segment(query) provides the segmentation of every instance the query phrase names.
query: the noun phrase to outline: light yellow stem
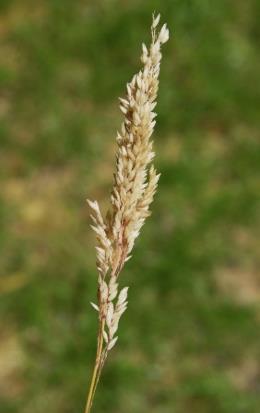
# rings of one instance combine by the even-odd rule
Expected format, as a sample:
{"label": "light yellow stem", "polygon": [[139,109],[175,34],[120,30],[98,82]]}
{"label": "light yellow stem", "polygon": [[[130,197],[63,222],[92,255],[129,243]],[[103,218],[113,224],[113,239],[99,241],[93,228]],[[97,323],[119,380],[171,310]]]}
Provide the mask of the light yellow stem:
{"label": "light yellow stem", "polygon": [[85,409],[85,413],[90,413],[96,389],[100,375],[100,371],[101,363],[102,362],[101,358],[103,347],[103,336],[104,322],[103,318],[100,322],[99,329],[98,337],[97,350],[95,364],[93,371],[91,380],[88,393],[86,405]]}

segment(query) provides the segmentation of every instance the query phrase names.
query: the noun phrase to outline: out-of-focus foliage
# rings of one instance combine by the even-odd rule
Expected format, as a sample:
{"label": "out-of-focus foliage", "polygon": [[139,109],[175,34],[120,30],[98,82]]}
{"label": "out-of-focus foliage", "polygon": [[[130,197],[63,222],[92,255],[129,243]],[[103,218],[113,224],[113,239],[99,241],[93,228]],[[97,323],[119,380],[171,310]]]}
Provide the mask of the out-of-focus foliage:
{"label": "out-of-focus foliage", "polygon": [[118,0],[73,1],[63,0],[13,0],[0,3],[0,118],[0,186],[0,308],[4,323],[0,333],[0,413],[61,413],[82,412],[95,351],[96,317],[88,302],[95,299],[96,279],[93,236],[88,226],[89,222],[85,198],[97,198],[105,207],[112,181],[116,130],[121,121],[116,97],[123,95],[125,85],[138,68],[141,42],[148,40],[152,11],[160,11],[170,28],[172,36],[164,51],[155,142],[158,169],[163,173],[152,216],[147,223],[121,280],[122,284],[130,285],[129,309],[121,323],[119,342],[106,368],[96,399],[94,412],[133,413],[258,413],[260,404],[260,319],[259,246],[260,140],[259,136],[260,74],[260,3],[256,0],[166,0],[162,1]]}

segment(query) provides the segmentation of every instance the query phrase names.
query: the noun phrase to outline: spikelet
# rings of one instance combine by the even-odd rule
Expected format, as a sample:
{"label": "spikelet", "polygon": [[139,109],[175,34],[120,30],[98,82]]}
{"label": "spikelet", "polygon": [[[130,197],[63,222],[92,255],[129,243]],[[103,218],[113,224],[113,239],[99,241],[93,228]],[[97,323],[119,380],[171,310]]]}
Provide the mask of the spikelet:
{"label": "spikelet", "polygon": [[108,351],[113,348],[117,340],[116,334],[120,318],[127,307],[128,286],[119,291],[118,286],[118,276],[125,263],[130,257],[130,253],[145,221],[150,214],[149,208],[157,188],[159,177],[152,163],[154,157],[153,144],[151,138],[156,122],[155,108],[159,82],[158,79],[160,70],[161,54],[161,45],[169,40],[169,31],[165,23],[159,32],[157,32],[160,16],[153,17],[151,32],[152,41],[149,48],[143,43],[142,48],[141,60],[143,67],[126,86],[126,96],[119,99],[120,109],[124,117],[120,130],[117,135],[117,142],[116,167],[111,197],[111,207],[105,220],[102,216],[97,201],[87,201],[92,211],[91,217],[93,223],[92,227],[96,234],[97,242],[97,266],[99,274],[98,305],[92,303],[93,307],[99,312],[99,318],[102,325],[102,333],[105,344],[102,355],[103,363]]}

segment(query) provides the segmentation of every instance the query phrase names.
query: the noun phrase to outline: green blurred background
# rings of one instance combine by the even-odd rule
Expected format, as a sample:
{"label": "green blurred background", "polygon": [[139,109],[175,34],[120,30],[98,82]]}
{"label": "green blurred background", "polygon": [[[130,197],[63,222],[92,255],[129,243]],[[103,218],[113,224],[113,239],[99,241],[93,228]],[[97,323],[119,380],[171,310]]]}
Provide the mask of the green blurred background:
{"label": "green blurred background", "polygon": [[148,0],[38,0],[0,0],[0,138],[1,144],[0,167],[0,308],[3,322],[0,333],[0,413],[83,413],[87,387],[94,359],[97,319],[88,302],[96,296],[96,278],[93,235],[90,229],[86,197],[98,200],[105,209],[112,181],[116,132],[121,122],[117,98],[124,95],[126,81],[139,69],[140,42],[148,42],[152,11],[160,11],[171,32],[171,40],[164,48],[158,110],[158,122],[155,135],[156,165],[162,175],[153,210],[121,279],[122,285],[130,285],[129,308],[120,325],[120,339],[107,364],[97,395],[93,413],[258,413],[260,409],[260,306],[259,246],[260,214],[260,144],[259,131],[260,81],[260,2],[256,0]]}

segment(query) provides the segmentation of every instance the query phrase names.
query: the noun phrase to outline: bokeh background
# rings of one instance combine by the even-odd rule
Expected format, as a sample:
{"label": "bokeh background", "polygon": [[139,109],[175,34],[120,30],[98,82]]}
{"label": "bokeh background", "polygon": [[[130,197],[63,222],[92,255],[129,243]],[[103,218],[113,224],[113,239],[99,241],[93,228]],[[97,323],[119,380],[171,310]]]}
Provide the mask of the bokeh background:
{"label": "bokeh background", "polygon": [[96,296],[96,278],[93,234],[90,229],[86,198],[97,199],[105,209],[112,181],[116,132],[121,122],[117,98],[124,94],[125,84],[139,68],[140,44],[148,41],[152,11],[160,11],[172,34],[170,42],[164,47],[158,110],[158,123],[155,135],[156,165],[162,175],[153,210],[121,279],[122,285],[130,285],[129,309],[120,324],[120,339],[108,362],[97,394],[94,411],[101,413],[258,413],[260,409],[260,280],[259,272],[260,188],[260,81],[260,2],[256,0],[148,0],[43,0],[1,0],[0,5],[0,117],[1,164],[0,173],[0,307],[2,319],[0,335],[0,413],[61,413],[82,412],[95,352],[96,314],[88,304]]}

